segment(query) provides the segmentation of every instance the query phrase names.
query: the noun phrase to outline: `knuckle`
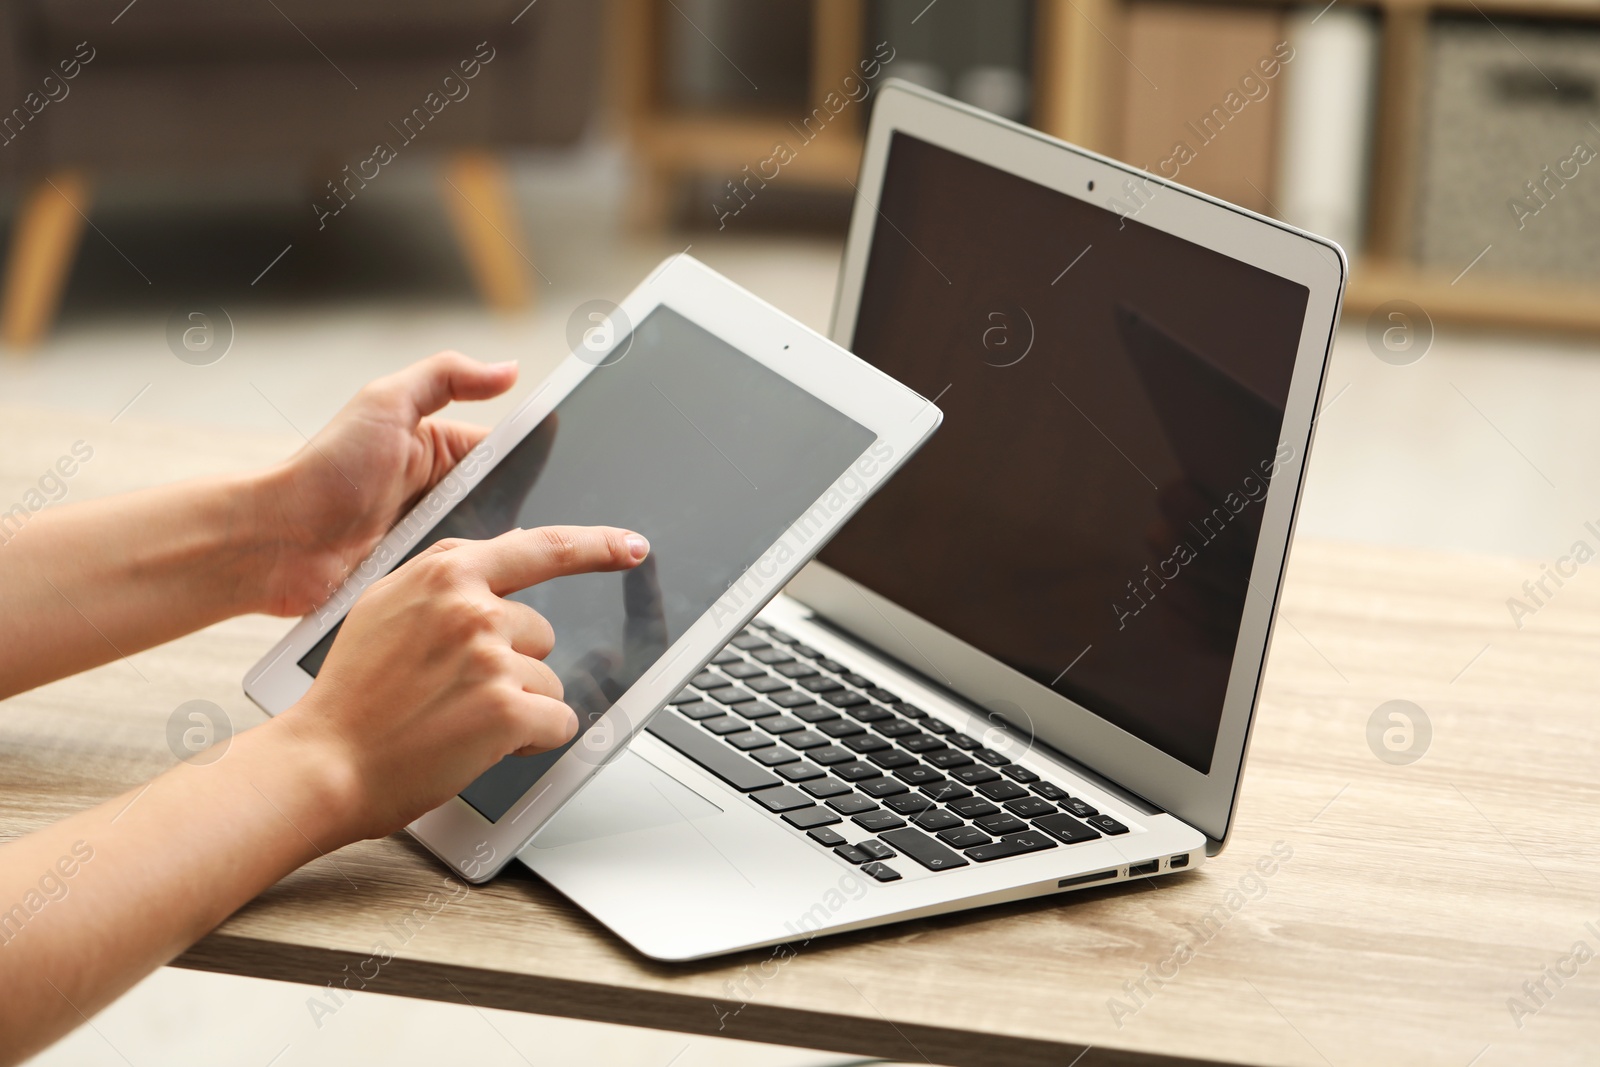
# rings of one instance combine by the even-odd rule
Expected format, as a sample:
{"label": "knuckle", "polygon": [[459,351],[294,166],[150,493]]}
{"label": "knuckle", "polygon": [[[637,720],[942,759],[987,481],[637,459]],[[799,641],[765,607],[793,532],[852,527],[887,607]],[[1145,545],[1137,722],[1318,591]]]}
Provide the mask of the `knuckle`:
{"label": "knuckle", "polygon": [[536,532],[539,541],[548,558],[555,564],[563,567],[571,565],[580,557],[579,545],[568,529],[557,527],[540,527]]}

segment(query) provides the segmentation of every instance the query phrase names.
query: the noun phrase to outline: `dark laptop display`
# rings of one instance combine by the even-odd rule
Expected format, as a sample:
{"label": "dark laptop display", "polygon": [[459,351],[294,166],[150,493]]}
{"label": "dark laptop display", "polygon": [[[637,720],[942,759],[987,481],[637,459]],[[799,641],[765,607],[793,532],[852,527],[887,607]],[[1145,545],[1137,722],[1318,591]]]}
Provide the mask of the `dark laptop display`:
{"label": "dark laptop display", "polygon": [[853,343],[855,353],[937,401],[947,415],[941,432],[838,534],[821,561],[1202,772],[1208,773],[1246,599],[1272,597],[1249,583],[1268,481],[1302,441],[1280,442],[1281,421],[1309,296],[1305,287],[1097,206],[896,132],[878,209],[892,225],[876,226]]}

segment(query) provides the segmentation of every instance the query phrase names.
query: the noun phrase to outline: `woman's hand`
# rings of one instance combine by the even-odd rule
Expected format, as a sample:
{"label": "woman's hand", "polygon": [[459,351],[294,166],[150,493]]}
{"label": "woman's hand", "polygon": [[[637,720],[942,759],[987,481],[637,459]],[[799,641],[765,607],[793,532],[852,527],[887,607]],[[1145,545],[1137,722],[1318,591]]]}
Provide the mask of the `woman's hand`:
{"label": "woman's hand", "polygon": [[352,840],[391,833],[447,800],[507,754],[530,754],[559,746],[575,735],[577,720],[554,673],[543,661],[556,641],[550,625],[536,610],[504,596],[561,575],[631,569],[648,555],[648,543],[637,533],[606,527],[549,527],[512,531],[488,541],[442,540],[371,586],[350,611],[310,692],[266,728],[288,731],[326,757],[323,765],[342,769],[339,791],[352,822],[343,835]]}
{"label": "woman's hand", "polygon": [[484,428],[431,416],[452,400],[480,400],[503,394],[517,379],[515,363],[483,364],[447,350],[366,385],[304,449],[260,480],[258,524],[273,532],[260,565],[259,610],[282,616],[301,616],[324,602],[399,519],[487,434]]}

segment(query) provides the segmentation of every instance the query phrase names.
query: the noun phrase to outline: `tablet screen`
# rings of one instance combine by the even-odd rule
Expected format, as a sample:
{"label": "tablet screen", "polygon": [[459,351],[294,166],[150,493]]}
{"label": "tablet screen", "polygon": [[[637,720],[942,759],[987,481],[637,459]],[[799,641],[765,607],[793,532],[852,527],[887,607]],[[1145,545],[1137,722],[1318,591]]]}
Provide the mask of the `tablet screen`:
{"label": "tablet screen", "polygon": [[[444,537],[489,538],[518,527],[602,524],[636,530],[651,540],[652,552],[631,572],[564,576],[512,595],[549,619],[557,639],[548,659],[580,721],[580,737],[873,443],[875,435],[855,421],[663,305],[639,322],[624,356],[591,372],[430,531],[406,558]],[[576,740],[537,757],[507,757],[460,794],[485,818],[496,822]],[[337,625],[298,662],[307,673],[316,676],[338,632]]]}

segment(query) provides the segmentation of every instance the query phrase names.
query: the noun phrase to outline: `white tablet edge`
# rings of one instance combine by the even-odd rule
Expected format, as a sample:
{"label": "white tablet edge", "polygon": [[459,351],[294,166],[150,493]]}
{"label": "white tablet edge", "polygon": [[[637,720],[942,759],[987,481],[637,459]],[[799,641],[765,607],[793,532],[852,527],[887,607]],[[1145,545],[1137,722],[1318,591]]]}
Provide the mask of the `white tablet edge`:
{"label": "white tablet edge", "polygon": [[[494,875],[579,789],[598,768],[622,750],[655,709],[664,704],[782,588],[902,462],[909,458],[937,427],[943,415],[934,404],[687,255],[681,253],[662,262],[619,306],[623,323],[637,324],[659,305],[668,307],[864,426],[876,439],[634,686],[498,820],[491,823],[457,795],[407,827],[418,840],[467,880],[481,883]],[[398,523],[323,607],[301,619],[244,677],[244,693],[271,715],[287,709],[309,690],[313,679],[297,662],[345,614],[364,588],[387,572],[586,376],[604,369],[606,358],[568,356],[537,389]],[[627,344],[632,328],[619,323],[614,344]]]}

